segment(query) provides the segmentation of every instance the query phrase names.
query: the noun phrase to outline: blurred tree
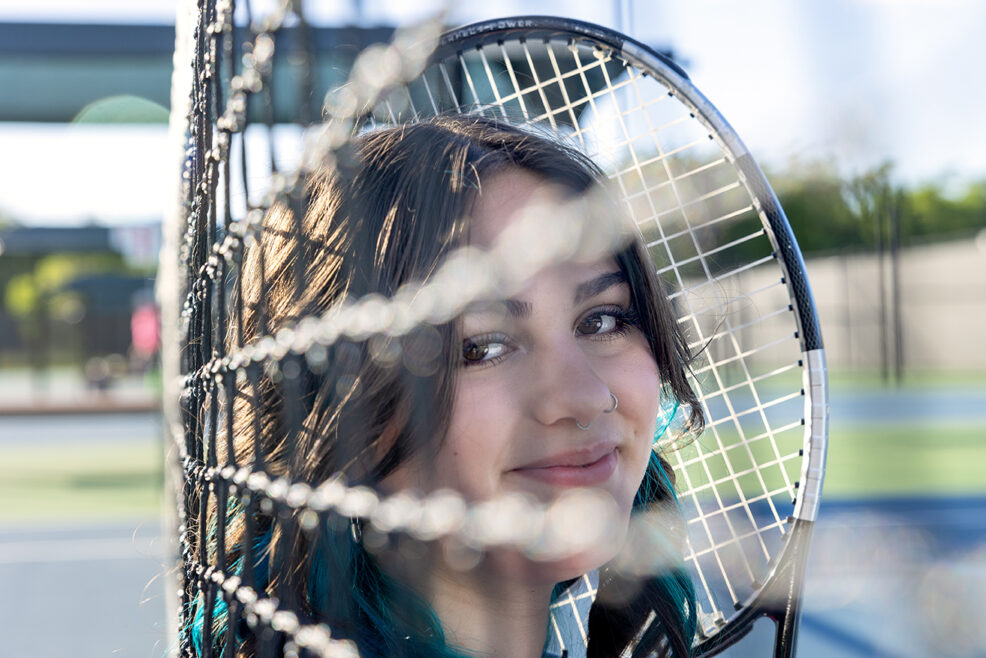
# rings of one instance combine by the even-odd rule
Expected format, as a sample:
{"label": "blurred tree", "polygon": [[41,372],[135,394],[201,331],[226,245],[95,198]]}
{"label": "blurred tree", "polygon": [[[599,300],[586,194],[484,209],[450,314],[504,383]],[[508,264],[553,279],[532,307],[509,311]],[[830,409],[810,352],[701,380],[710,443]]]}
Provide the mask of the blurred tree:
{"label": "blurred tree", "polygon": [[[838,174],[833,164],[825,162],[803,163],[794,161],[783,171],[770,171],[766,172],[796,236],[802,251],[807,254],[843,249],[862,249],[873,245],[872,229],[864,229],[865,220],[861,221],[860,212],[871,203],[867,201],[861,204],[866,196],[864,184],[854,193],[846,193],[850,186]],[[759,219],[748,214],[742,221],[731,222],[725,230],[721,242],[729,242],[756,231],[760,226]],[[732,249],[729,254],[732,264],[746,262],[758,258],[761,254],[748,252],[756,245],[741,245],[740,249]],[[863,195],[858,201],[855,197],[856,193]]]}
{"label": "blurred tree", "polygon": [[[796,166],[789,169],[787,174],[779,177],[776,183],[779,198],[804,253],[820,252],[848,248],[860,248],[874,244],[872,235],[865,231],[861,222],[860,207],[853,207],[854,194],[846,195],[846,182],[839,177],[831,165],[818,163],[810,166]],[[859,191],[865,198],[867,186],[873,187],[879,179],[879,174],[873,176]]]}
{"label": "blurred tree", "polygon": [[[858,246],[874,246],[880,251],[886,239],[884,220],[892,190],[890,179],[892,168],[891,163],[884,163],[845,182],[843,195],[851,211],[852,220],[858,227],[859,238]],[[843,247],[854,246],[850,244],[837,245],[835,247]]]}
{"label": "blurred tree", "polygon": [[791,224],[803,252],[807,254],[849,249],[877,249],[889,240],[889,223],[886,218],[893,204],[898,204],[900,245],[916,244],[930,240],[972,234],[986,227],[986,180],[973,181],[956,193],[947,193],[946,181],[930,182],[911,188],[897,188],[893,182],[893,167],[891,163],[884,163],[849,179],[840,178],[833,166],[817,163],[813,165],[794,164],[784,172],[768,174]]}
{"label": "blurred tree", "polygon": [[37,312],[39,306],[46,305],[58,316],[71,316],[77,302],[73,300],[74,293],[63,290],[66,285],[82,275],[100,273],[130,273],[122,257],[119,253],[93,253],[80,254],[68,252],[61,252],[48,255],[38,260],[33,270],[12,277],[6,288],[5,301],[7,310],[16,316],[23,318]]}
{"label": "blurred tree", "polygon": [[[107,273],[130,274],[121,254],[115,253],[84,253],[56,252],[38,259],[32,270],[11,276],[4,292],[4,307],[17,321],[20,335],[28,351],[29,360],[34,368],[43,368],[51,348],[53,323],[73,325],[78,323],[85,314],[85,303],[78,293],[68,287],[73,281],[87,275]],[[79,347],[71,339],[59,342],[59,357],[78,356]],[[65,332],[65,336],[73,336],[73,332]]]}
{"label": "blurred tree", "polygon": [[[840,176],[834,164],[823,162],[808,163],[792,162],[782,171],[770,171],[767,175],[779,198],[803,252],[807,255],[848,250],[880,250],[888,245],[892,235],[902,246],[960,235],[970,235],[986,227],[986,180],[969,183],[958,192],[947,193],[945,181],[927,183],[910,189],[896,187],[893,181],[893,166],[889,161],[849,179]],[[717,244],[734,241],[759,229],[759,220],[750,215],[720,227],[721,233],[713,236]],[[747,242],[716,256],[722,267],[754,259],[762,255],[749,251],[758,247]],[[897,226],[892,232],[890,216],[893,212]]]}
{"label": "blurred tree", "polygon": [[932,183],[924,184],[906,192],[904,196],[901,217],[901,238],[903,244],[911,244],[931,236],[969,233],[986,228],[986,180],[972,182],[962,191],[955,195],[947,194],[943,183]]}

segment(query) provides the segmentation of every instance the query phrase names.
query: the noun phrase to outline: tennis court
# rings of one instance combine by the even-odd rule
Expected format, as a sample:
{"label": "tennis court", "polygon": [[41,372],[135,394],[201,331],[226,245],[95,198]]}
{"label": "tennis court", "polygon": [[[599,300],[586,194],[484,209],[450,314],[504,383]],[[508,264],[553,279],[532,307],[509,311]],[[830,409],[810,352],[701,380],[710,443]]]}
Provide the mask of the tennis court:
{"label": "tennis court", "polygon": [[[799,655],[816,657],[873,656],[977,655],[985,646],[982,628],[956,625],[964,616],[950,614],[965,596],[978,596],[986,584],[986,473],[986,388],[880,390],[836,387],[832,400],[833,425],[824,502],[808,570]],[[0,589],[23,593],[17,597],[4,597],[0,625],[10,655],[59,656],[163,656],[167,639],[162,571],[171,566],[160,521],[160,443],[158,419],[150,414],[67,417],[0,417],[0,498],[11,501],[0,514]],[[761,622],[749,637],[724,655],[737,657],[766,655],[772,643],[772,625]],[[945,655],[937,640],[946,631],[956,640]],[[46,627],[60,630],[44,636]]]}

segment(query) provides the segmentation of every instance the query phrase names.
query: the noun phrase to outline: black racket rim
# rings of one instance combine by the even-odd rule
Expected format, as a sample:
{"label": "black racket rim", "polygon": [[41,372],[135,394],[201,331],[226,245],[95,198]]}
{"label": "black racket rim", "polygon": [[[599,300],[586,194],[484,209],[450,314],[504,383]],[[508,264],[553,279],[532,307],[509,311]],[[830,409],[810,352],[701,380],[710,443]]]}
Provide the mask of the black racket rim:
{"label": "black racket rim", "polygon": [[496,42],[517,34],[522,35],[521,39],[548,39],[562,35],[572,38],[582,37],[607,46],[622,54],[628,45],[631,51],[635,49],[648,52],[685,79],[689,79],[687,73],[675,62],[667,56],[632,38],[610,29],[593,23],[562,17],[546,15],[526,15],[477,22],[453,29],[443,34],[432,56],[433,60],[440,60],[453,53]]}

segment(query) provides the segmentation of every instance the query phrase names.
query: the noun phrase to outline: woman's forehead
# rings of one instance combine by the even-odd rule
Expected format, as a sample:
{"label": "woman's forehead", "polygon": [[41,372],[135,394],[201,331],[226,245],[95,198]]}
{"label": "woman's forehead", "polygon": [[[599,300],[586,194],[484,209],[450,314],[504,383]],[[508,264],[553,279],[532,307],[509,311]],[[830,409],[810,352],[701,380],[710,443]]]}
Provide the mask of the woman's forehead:
{"label": "woman's forehead", "polygon": [[533,276],[517,294],[507,298],[494,298],[478,300],[463,310],[463,317],[473,316],[504,315],[521,318],[529,316],[535,308],[543,305],[546,300],[553,306],[557,304],[574,308],[591,301],[601,295],[615,291],[621,295],[630,295],[629,279],[613,257],[590,263],[565,263],[550,267]]}
{"label": "woman's forehead", "polygon": [[[544,239],[574,239],[574,237],[557,234],[559,222],[546,220],[559,220],[559,213],[571,213],[574,225],[586,219],[584,213],[589,209],[582,204],[572,202],[571,191],[560,187],[537,174],[515,166],[496,172],[484,181],[476,198],[469,223],[468,243],[485,250],[494,249],[508,257],[513,252],[511,244],[502,242],[515,236],[528,242],[541,234]],[[545,263],[515,294],[514,299],[522,300],[536,289],[549,288],[576,304],[593,295],[585,292],[608,288],[615,284],[630,284],[614,253],[609,253],[585,260],[580,257]],[[551,235],[543,235],[541,231],[519,230],[521,222],[533,222],[534,227],[553,226]],[[516,253],[528,253],[533,245],[521,244]],[[545,245],[545,249],[551,250],[551,245]],[[579,227],[572,225],[573,232]]]}
{"label": "woman's forehead", "polygon": [[563,200],[557,189],[542,178],[519,167],[510,167],[495,174],[483,182],[472,211],[469,234],[470,244],[489,249],[503,230],[514,222],[534,212],[550,209],[554,205],[561,206]]}

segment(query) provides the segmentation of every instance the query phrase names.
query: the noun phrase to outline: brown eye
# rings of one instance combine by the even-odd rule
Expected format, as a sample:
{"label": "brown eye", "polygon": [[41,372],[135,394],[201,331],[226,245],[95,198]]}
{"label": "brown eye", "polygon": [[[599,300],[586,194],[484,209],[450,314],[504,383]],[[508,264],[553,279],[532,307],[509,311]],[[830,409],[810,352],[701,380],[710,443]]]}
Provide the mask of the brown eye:
{"label": "brown eye", "polygon": [[588,336],[604,334],[608,334],[618,330],[621,324],[622,318],[618,317],[616,313],[604,313],[594,313],[586,317],[577,325],[576,330],[579,335]]}
{"label": "brown eye", "polygon": [[594,315],[583,319],[578,328],[579,332],[586,335],[599,333],[603,325],[603,320],[601,315]]}
{"label": "brown eye", "polygon": [[478,362],[483,360],[489,352],[489,346],[486,344],[479,344],[472,342],[465,342],[463,346],[463,357],[466,362]]}
{"label": "brown eye", "polygon": [[515,349],[513,344],[507,336],[498,333],[479,336],[474,336],[464,340],[462,344],[462,363],[467,367],[492,365],[498,362]]}

